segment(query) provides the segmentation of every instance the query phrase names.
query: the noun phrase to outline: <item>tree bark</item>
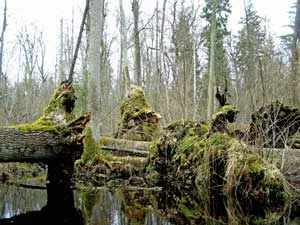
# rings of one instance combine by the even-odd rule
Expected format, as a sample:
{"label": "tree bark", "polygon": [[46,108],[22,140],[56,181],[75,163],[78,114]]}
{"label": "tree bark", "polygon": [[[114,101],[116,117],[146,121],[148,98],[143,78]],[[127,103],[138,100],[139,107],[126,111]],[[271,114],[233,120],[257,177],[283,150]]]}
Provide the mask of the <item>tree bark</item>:
{"label": "tree bark", "polygon": [[103,37],[104,17],[104,0],[92,0],[90,3],[90,9],[89,11],[90,21],[88,33],[89,44],[88,53],[88,105],[88,109],[91,113],[91,128],[93,137],[96,141],[100,136],[100,124],[101,126],[100,115],[101,94],[100,87],[101,83],[100,81],[103,74],[103,68],[101,68],[102,63],[101,60],[101,45]]}
{"label": "tree bark", "polygon": [[132,3],[132,8],[134,20],[134,34],[133,32],[134,38],[134,72],[135,82],[136,82],[138,86],[142,86],[141,71],[141,59],[140,46],[139,29],[139,25],[138,27],[139,21],[139,1],[137,0],[133,0]]}
{"label": "tree bark", "polygon": [[68,77],[69,82],[73,83],[72,82],[73,80],[73,76],[76,62],[78,55],[79,49],[81,42],[83,32],[85,23],[86,23],[86,19],[88,14],[90,1],[88,0],[86,0],[86,4],[82,20],[76,45],[74,54],[72,60],[70,69]]}
{"label": "tree bark", "polygon": [[298,105],[299,103],[298,85],[299,75],[299,43],[298,45],[300,38],[300,0],[297,0],[296,5],[296,12],[294,26],[294,30],[292,46],[291,52],[292,54],[291,64],[292,74],[292,86],[291,84],[292,104],[294,105]]}
{"label": "tree bark", "polygon": [[44,113],[38,120],[30,124],[23,124],[10,127],[0,127],[0,162],[42,162],[47,163],[52,162],[57,159],[75,159],[80,157],[83,150],[83,140],[84,136],[83,131],[91,116],[87,113],[76,119],[75,120],[72,112],[74,105],[74,90],[71,84],[64,82],[62,82],[56,89],[50,101],[49,105],[45,108]]}
{"label": "tree bark", "polygon": [[84,137],[82,133],[76,134],[71,131],[74,127],[69,128],[70,133],[66,136],[57,134],[52,131],[33,130],[23,131],[16,128],[0,128],[0,162],[40,162],[47,163],[54,160],[72,157],[75,159],[79,159],[83,151],[82,139]]}
{"label": "tree bark", "polygon": [[209,67],[208,94],[208,99],[207,116],[207,120],[211,121],[212,115],[214,98],[213,97],[213,88],[215,77],[214,79],[215,67],[215,44],[216,24],[216,1],[213,2],[213,7],[211,27],[210,46],[210,54]]}
{"label": "tree bark", "polygon": [[124,96],[129,90],[129,88],[130,84],[128,86],[127,83],[128,82],[130,83],[130,79],[127,81],[129,77],[127,78],[128,64],[128,55],[127,53],[128,49],[127,45],[126,22],[126,18],[123,5],[123,0],[119,0],[120,21],[120,50],[119,69],[119,76],[118,78],[119,82],[119,86],[120,98],[121,100]]}
{"label": "tree bark", "polygon": [[0,80],[2,79],[4,74],[3,71],[3,60],[4,44],[4,39],[7,23],[7,0],[4,0],[4,8],[3,13],[4,11],[3,18],[3,24],[1,33],[0,42],[1,40],[0,49]]}
{"label": "tree bark", "polygon": [[112,154],[117,155],[135,156],[138,157],[147,157],[149,152],[149,148],[150,142],[140,141],[134,141],[122,139],[116,139],[108,137],[102,137],[100,140],[101,144],[102,142],[101,150],[106,151],[110,151]]}

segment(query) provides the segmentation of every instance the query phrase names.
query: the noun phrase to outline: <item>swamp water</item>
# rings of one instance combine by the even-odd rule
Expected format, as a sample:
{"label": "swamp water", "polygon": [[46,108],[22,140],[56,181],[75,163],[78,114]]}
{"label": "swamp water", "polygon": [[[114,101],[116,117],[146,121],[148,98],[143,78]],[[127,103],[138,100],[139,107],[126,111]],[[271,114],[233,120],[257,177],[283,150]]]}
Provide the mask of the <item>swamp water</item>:
{"label": "swamp water", "polygon": [[[168,212],[168,207],[170,199],[160,199],[166,194],[161,195],[159,190],[140,189],[130,188],[101,188],[93,190],[83,191],[74,190],[74,205],[81,213],[82,221],[77,224],[92,225],[171,225],[182,224],[180,217],[177,224],[176,219],[176,212]],[[10,185],[0,184],[0,211],[1,215],[0,224],[10,224],[4,218],[10,218],[21,214],[27,215],[31,212],[40,212],[43,207],[47,204],[47,191],[43,190],[26,188]],[[290,219],[289,217],[283,218],[279,221],[272,224],[281,225],[300,225],[299,215],[296,215],[296,218]],[[153,206],[149,205],[149,198],[157,198],[157,205]],[[167,218],[172,214],[172,223],[167,219],[160,216],[163,211]],[[27,217],[27,222],[22,223],[22,218],[13,224],[30,224]],[[213,221],[205,224],[220,224]],[[65,224],[62,220],[54,224]],[[158,210],[162,205],[166,210]],[[44,225],[41,223],[33,223],[38,224]],[[159,198],[154,196],[160,196]],[[76,219],[75,221],[80,221]]]}

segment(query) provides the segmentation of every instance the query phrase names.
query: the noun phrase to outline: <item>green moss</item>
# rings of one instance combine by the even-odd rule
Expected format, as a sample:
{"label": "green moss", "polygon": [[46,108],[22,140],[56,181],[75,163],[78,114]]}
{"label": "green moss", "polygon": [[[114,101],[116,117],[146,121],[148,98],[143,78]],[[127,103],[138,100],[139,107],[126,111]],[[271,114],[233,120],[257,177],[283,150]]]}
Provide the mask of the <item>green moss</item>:
{"label": "green moss", "polygon": [[122,104],[120,109],[121,111],[122,120],[125,121],[123,120],[127,121],[129,116],[132,118],[138,117],[140,114],[146,112],[151,111],[151,107],[150,106],[146,100],[144,92],[141,87],[135,87],[131,92],[129,96]]}
{"label": "green moss", "polygon": [[115,142],[115,139],[111,137],[106,136],[102,136],[100,139],[100,144],[101,146],[105,146],[112,142]]}
{"label": "green moss", "polygon": [[9,128],[14,128],[18,129],[22,131],[41,131],[52,132],[56,134],[64,134],[69,131],[65,128],[65,127],[57,125],[46,125],[37,121],[33,123],[32,123],[16,125],[12,126],[9,126]]}
{"label": "green moss", "polygon": [[140,141],[151,141],[157,136],[158,132],[158,127],[157,122],[160,117],[160,115],[152,111],[151,107],[146,100],[144,92],[140,87],[132,86],[131,91],[126,99],[125,99],[120,108],[121,114],[121,121],[118,128],[117,138]]}
{"label": "green moss", "polygon": [[42,116],[33,123],[22,124],[8,127],[11,128],[15,128],[24,131],[42,131],[53,132],[57,134],[64,134],[67,132],[67,128],[64,126],[69,122],[70,122],[76,118],[72,112],[74,105],[75,98],[74,89],[70,86],[65,83],[61,83],[54,91],[54,92],[47,107],[45,108]]}
{"label": "green moss", "polygon": [[[168,190],[168,196],[172,196],[168,205],[170,214],[174,213],[176,217],[183,216],[183,221],[187,224],[196,224],[204,218],[206,222],[214,217],[218,218],[218,212],[223,216],[228,214],[228,221],[240,224],[244,224],[250,221],[275,221],[272,219],[282,216],[288,203],[289,191],[285,184],[286,181],[280,171],[259,156],[248,151],[245,145],[226,132],[211,131],[208,123],[195,123],[191,121],[181,119],[172,123],[166,128],[165,133],[161,138],[152,144],[150,149],[149,164],[146,169],[148,182],[153,182],[157,185],[163,185],[167,182],[170,187]],[[225,112],[231,111],[232,107],[229,106],[224,109]]]}
{"label": "green moss", "polygon": [[196,209],[191,206],[189,207],[188,208],[186,204],[181,204],[179,208],[184,216],[191,220],[192,219],[197,219],[201,218],[201,210],[197,207]]}
{"label": "green moss", "polygon": [[80,161],[81,164],[85,165],[93,160],[96,156],[98,152],[99,148],[96,141],[94,140],[92,136],[92,132],[90,128],[86,128],[85,131],[84,146],[84,150],[82,155]]}
{"label": "green moss", "polygon": [[213,116],[213,120],[215,120],[218,116],[227,114],[229,112],[239,112],[239,109],[238,111],[237,107],[230,105],[226,105],[222,107],[221,107],[219,111],[215,114]]}

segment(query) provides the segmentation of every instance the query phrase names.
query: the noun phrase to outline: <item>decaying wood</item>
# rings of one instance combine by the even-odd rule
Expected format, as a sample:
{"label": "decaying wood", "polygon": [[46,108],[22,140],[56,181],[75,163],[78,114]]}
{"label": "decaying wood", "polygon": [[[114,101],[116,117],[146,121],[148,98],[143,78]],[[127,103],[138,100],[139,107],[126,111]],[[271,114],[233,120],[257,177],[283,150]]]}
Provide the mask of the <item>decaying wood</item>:
{"label": "decaying wood", "polygon": [[83,131],[91,116],[87,113],[76,119],[75,118],[73,113],[74,103],[76,98],[74,94],[74,90],[71,84],[67,82],[62,82],[56,89],[51,99],[49,104],[45,109],[43,115],[36,121],[30,124],[26,124],[8,127],[0,127],[0,162],[42,162],[46,163],[58,159],[71,158],[75,159],[80,157],[83,150]]}
{"label": "decaying wood", "polygon": [[[283,173],[287,177],[292,179],[300,175],[300,149],[287,149],[265,148],[249,147],[249,150],[256,152],[263,155],[270,162],[275,164]],[[127,156],[144,157],[148,157],[149,153],[149,147],[152,142],[136,141],[131,141],[127,140],[104,137],[102,140],[103,144],[101,148],[104,151],[108,151],[112,153],[110,154],[116,155]]]}
{"label": "decaying wood", "polygon": [[74,154],[81,154],[81,150],[82,150],[80,145],[69,145],[68,140],[53,133],[44,131],[22,131],[17,129],[11,128],[0,128],[0,162],[45,162],[49,160],[52,160],[70,155],[70,153]]}
{"label": "decaying wood", "polygon": [[139,141],[133,141],[121,139],[116,139],[107,137],[103,137],[101,140],[102,144],[101,149],[104,151],[110,151],[112,154],[126,156],[146,157],[148,156],[148,152],[149,146],[151,142]]}

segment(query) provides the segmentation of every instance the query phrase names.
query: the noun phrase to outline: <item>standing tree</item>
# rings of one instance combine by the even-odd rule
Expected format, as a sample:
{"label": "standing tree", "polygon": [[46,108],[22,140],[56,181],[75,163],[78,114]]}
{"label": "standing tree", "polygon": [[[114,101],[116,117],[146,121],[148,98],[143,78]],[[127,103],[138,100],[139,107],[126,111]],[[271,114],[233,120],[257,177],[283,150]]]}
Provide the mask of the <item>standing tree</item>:
{"label": "standing tree", "polygon": [[90,124],[93,136],[95,140],[99,139],[100,135],[100,127],[101,123],[100,110],[100,94],[101,96],[100,87],[100,81],[102,73],[101,62],[100,64],[101,56],[101,45],[103,36],[104,22],[104,14],[103,16],[104,8],[104,0],[91,0],[90,5],[90,15],[88,34],[88,39],[89,43],[88,50],[88,72],[89,70],[88,79],[88,109],[91,113],[91,122]]}
{"label": "standing tree", "polygon": [[119,85],[118,90],[121,98],[124,96],[125,92],[125,90],[129,90],[129,87],[126,87],[126,82],[125,84],[126,79],[126,75],[125,73],[126,67],[128,70],[128,66],[127,45],[127,38],[126,23],[126,19],[123,4],[123,0],[119,0],[119,13],[120,33],[120,50],[119,69],[119,74],[118,79]]}
{"label": "standing tree", "polygon": [[141,86],[142,84],[141,69],[141,56],[140,43],[139,18],[140,14],[139,9],[140,9],[139,2],[138,0],[133,0],[132,3],[132,8],[134,23],[133,40],[134,38],[134,79],[138,86]]}
{"label": "standing tree", "polygon": [[251,1],[246,4],[245,2],[245,15],[243,19],[242,17],[241,23],[243,26],[241,30],[238,35],[238,42],[236,48],[237,64],[241,76],[241,80],[243,80],[242,93],[244,93],[244,102],[248,102],[246,111],[255,111],[257,105],[259,100],[262,99],[261,96],[257,96],[258,92],[259,93],[257,88],[260,74],[258,68],[260,68],[259,64],[259,60],[262,53],[263,45],[265,38],[265,32],[262,28],[261,23],[261,19],[253,8]]}
{"label": "standing tree", "polygon": [[7,0],[4,0],[3,18],[3,22],[1,34],[0,41],[1,42],[0,45],[0,82],[2,82],[3,76],[4,75],[3,70],[3,59],[4,45],[4,41],[5,33],[7,25]]}
{"label": "standing tree", "polygon": [[225,48],[224,45],[224,39],[230,34],[227,29],[227,25],[228,17],[231,12],[231,8],[228,0],[206,0],[206,4],[203,10],[202,18],[205,18],[208,23],[204,29],[203,34],[204,42],[208,50],[207,54],[208,54],[209,69],[208,72],[208,96],[207,119],[210,120],[213,112],[214,106],[214,99],[213,95],[214,85],[220,86],[221,81],[225,78],[229,78],[229,71]]}
{"label": "standing tree", "polygon": [[216,1],[213,1],[212,6],[211,22],[210,35],[210,41],[209,66],[208,88],[208,97],[207,116],[207,120],[211,120],[212,119],[213,105],[213,86],[215,78],[215,46],[216,26]]}
{"label": "standing tree", "polygon": [[300,0],[297,0],[296,5],[296,11],[294,24],[293,29],[292,49],[291,48],[292,54],[291,64],[292,76],[292,100],[292,104],[297,105],[299,105],[300,101],[299,100],[299,90],[298,92],[299,87],[298,85],[300,73],[300,67],[299,69],[300,64],[299,53],[300,49],[299,45],[300,39]]}

